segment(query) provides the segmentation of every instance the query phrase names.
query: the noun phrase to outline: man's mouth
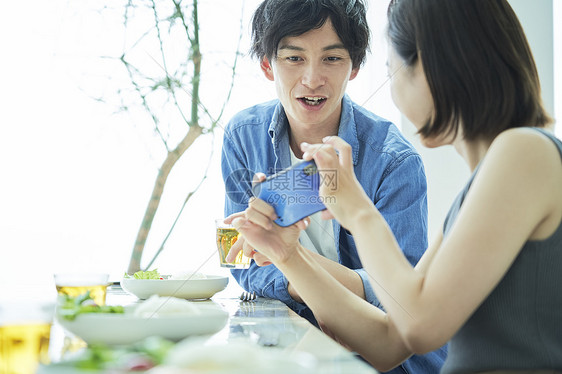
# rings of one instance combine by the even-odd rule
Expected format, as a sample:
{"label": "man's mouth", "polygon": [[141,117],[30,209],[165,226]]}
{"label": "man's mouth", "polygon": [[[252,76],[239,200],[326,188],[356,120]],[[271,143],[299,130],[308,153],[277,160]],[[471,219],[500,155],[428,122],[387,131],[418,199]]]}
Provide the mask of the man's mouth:
{"label": "man's mouth", "polygon": [[315,106],[319,105],[325,101],[327,99],[323,97],[305,97],[307,96],[299,98],[297,99],[299,100],[305,104],[311,106]]}

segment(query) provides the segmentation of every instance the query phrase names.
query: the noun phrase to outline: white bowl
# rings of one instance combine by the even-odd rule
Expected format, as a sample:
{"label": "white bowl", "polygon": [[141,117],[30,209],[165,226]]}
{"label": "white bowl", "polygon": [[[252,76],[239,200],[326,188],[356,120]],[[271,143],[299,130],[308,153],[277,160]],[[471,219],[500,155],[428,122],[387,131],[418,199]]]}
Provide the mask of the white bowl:
{"label": "white bowl", "polygon": [[123,314],[99,313],[87,313],[78,315],[74,320],[70,321],[57,315],[57,321],[67,330],[81,338],[89,344],[100,343],[111,345],[131,344],[151,336],[159,336],[174,341],[178,341],[193,335],[204,335],[216,333],[225,326],[228,319],[228,313],[216,306],[210,305],[195,305],[201,313],[197,314],[189,313],[181,313],[165,315],[154,317],[139,317],[127,312]]}
{"label": "white bowl", "polygon": [[207,275],[207,279],[175,280],[166,279],[161,280],[124,278],[121,283],[122,288],[129,293],[134,295],[141,299],[146,299],[153,295],[164,296],[170,296],[187,299],[207,299],[211,297],[216,293],[225,289],[228,283],[228,277],[221,276]]}
{"label": "white bowl", "polygon": [[[178,369],[177,374],[183,369],[187,373],[239,374],[256,373],[279,374],[305,374],[320,373],[317,359],[309,353],[301,351],[295,351],[291,349],[264,347],[248,341],[230,341],[226,344],[201,341],[197,339],[187,339],[176,344],[167,355],[164,364]],[[207,370],[201,368],[208,368]]]}

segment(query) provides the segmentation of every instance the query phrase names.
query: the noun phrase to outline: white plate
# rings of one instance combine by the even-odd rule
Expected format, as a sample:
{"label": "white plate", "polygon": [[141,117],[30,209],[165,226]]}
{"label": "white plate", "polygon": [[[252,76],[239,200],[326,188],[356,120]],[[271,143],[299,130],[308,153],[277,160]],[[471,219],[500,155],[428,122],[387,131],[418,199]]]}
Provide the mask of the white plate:
{"label": "white plate", "polygon": [[182,368],[186,372],[217,374],[238,374],[257,373],[280,374],[306,374],[319,373],[317,359],[309,353],[295,351],[282,348],[263,347],[248,341],[232,341],[227,344],[215,344],[193,339],[189,339],[178,343],[168,353],[160,372],[156,367],[155,374],[166,373],[166,368],[176,368],[176,371],[169,370],[170,373],[179,373]]}
{"label": "white plate", "polygon": [[78,315],[75,320],[69,321],[57,315],[57,321],[66,329],[81,338],[88,343],[101,343],[112,345],[130,344],[151,336],[159,336],[170,340],[177,341],[193,335],[201,335],[212,334],[220,330],[225,326],[228,319],[228,313],[216,306],[210,305],[196,305],[201,312],[200,314],[184,313],[147,318],[134,316],[130,313],[121,314],[99,313],[90,313]]}
{"label": "white plate", "polygon": [[225,289],[228,283],[228,277],[221,276],[207,275],[207,279],[177,280],[148,280],[125,278],[122,280],[121,285],[124,290],[136,296],[141,299],[146,299],[153,295],[166,296],[170,296],[187,299],[207,299],[211,297],[216,293]]}

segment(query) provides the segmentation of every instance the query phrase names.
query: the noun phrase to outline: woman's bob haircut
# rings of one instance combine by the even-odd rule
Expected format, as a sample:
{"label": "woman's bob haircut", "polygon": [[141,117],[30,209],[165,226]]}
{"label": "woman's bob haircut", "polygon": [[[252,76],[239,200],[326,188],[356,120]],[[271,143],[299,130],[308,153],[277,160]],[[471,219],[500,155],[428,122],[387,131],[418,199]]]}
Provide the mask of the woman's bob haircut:
{"label": "woman's bob haircut", "polygon": [[506,129],[525,126],[543,127],[552,121],[543,107],[539,78],[531,51],[521,25],[507,0],[392,0],[388,9],[388,36],[391,46],[403,60],[406,66],[413,66],[420,58],[433,99],[435,111],[428,121],[419,131],[420,135],[427,138],[452,134],[456,136],[461,125],[464,140],[492,139]]}

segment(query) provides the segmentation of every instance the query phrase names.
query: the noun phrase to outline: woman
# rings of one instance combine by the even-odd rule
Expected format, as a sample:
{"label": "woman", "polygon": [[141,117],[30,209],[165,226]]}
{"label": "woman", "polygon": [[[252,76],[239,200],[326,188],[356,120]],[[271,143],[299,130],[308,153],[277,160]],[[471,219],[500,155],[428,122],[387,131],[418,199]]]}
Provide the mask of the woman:
{"label": "woman", "polygon": [[255,199],[246,211],[231,218],[249,243],[281,269],[299,294],[311,308],[328,333],[360,354],[380,370],[389,370],[414,353],[428,352],[450,341],[448,357],[442,373],[510,371],[562,370],[562,293],[557,287],[562,281],[559,269],[562,265],[562,143],[543,128],[551,122],[541,103],[539,81],[532,54],[516,16],[506,0],[399,0],[391,2],[388,12],[389,68],[393,101],[417,128],[423,144],[432,147],[452,144],[473,171],[472,176],[453,204],[445,222],[443,233],[426,252],[414,269],[406,260],[384,220],[359,186],[353,172],[350,146],[337,137],[326,138],[321,145],[302,144],[305,159],[315,159],[319,169],[337,170],[338,182],[335,191],[322,185],[320,195],[335,197],[327,207],[330,214],[354,235],[364,267],[371,276],[371,283],[386,310],[386,314],[358,298],[329,276],[299,244],[297,238],[306,221],[285,229],[272,224],[276,212],[263,201]]}

